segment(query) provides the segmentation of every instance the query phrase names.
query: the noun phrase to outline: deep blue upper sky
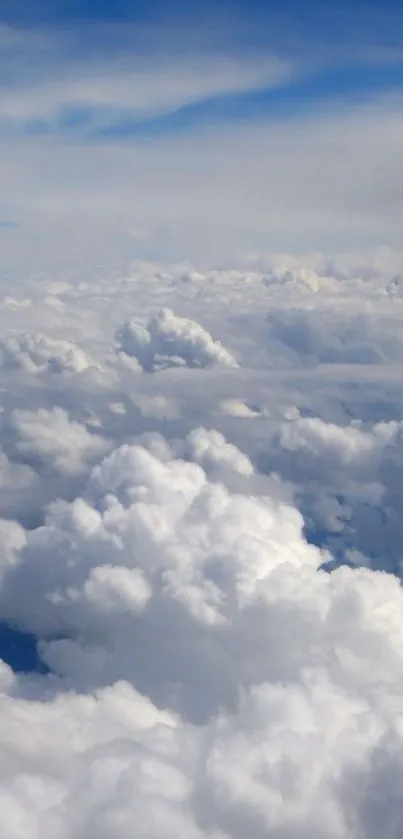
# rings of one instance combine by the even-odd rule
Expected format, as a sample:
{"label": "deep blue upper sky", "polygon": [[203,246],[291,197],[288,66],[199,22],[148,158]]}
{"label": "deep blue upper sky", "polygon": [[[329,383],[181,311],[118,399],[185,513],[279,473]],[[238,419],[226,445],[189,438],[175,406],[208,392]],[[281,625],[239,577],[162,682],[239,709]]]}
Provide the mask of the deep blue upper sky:
{"label": "deep blue upper sky", "polygon": [[386,4],[377,0],[334,0],[330,2],[322,0],[256,0],[223,0],[219,3],[208,0],[146,0],[29,0],[2,0],[0,7],[3,20],[15,21],[28,20],[55,21],[91,18],[102,19],[124,19],[128,20],[151,19],[161,15],[189,15],[189,13],[245,11],[249,14],[256,12],[267,14],[276,11],[287,12],[302,21],[319,16],[323,19],[348,13],[379,14],[384,20],[388,13],[398,11],[401,6],[398,0],[387,0]]}
{"label": "deep blue upper sky", "polygon": [[398,25],[403,19],[402,3],[397,0],[311,0],[222,0],[218,3],[213,0],[0,0],[0,18],[7,23],[21,25],[33,24],[72,25],[90,21],[120,21],[140,23],[176,25],[184,21],[206,21],[225,20],[230,28],[232,19],[241,18],[244,28],[253,30],[265,24],[274,25],[280,29],[283,35],[299,32],[310,39],[321,36],[326,39],[363,37],[372,32],[374,36],[383,38],[396,45],[401,44],[402,32]]}

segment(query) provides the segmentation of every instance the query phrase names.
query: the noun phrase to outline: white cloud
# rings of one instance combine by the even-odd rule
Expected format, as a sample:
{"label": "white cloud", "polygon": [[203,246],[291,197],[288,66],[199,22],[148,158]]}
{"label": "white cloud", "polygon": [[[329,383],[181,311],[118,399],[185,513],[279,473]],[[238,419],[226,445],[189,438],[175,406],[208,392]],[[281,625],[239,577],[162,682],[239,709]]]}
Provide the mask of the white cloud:
{"label": "white cloud", "polygon": [[[211,126],[199,134],[94,144],[80,135],[1,139],[0,179],[21,227],[2,232],[0,407],[0,783],[1,837],[13,839],[133,839],[221,839],[402,839],[401,791],[403,639],[402,545],[403,403],[401,384],[402,252],[385,247],[366,253],[368,244],[401,242],[401,119],[399,98],[345,105],[263,125]],[[188,50],[168,68],[165,54],[146,66],[129,55],[119,63],[87,50],[75,64],[42,33],[29,45],[25,34],[0,28],[0,47],[16,77],[0,103],[0,115],[19,125],[32,116],[56,122],[67,105],[90,105],[93,127],[129,110],[136,120],[219,95],[282,82],[292,67],[248,53],[237,61]],[[1,654],[19,670],[18,652],[27,641],[30,632],[48,672],[12,673]],[[58,271],[41,270],[45,242],[49,261],[61,261]],[[94,262],[87,272],[83,252]]]}
{"label": "white cloud", "polygon": [[134,57],[98,65],[86,60],[82,65],[42,67],[42,77],[33,81],[27,76],[3,92],[0,101],[0,120],[15,122],[18,128],[31,120],[44,120],[56,126],[68,109],[87,109],[90,122],[99,128],[123,117],[140,120],[176,111],[183,107],[214,97],[280,86],[294,74],[291,62],[266,54],[241,57],[221,56],[208,53],[164,58],[156,56],[151,64],[149,57]]}
{"label": "white cloud", "polygon": [[127,358],[135,360],[145,372],[153,372],[170,367],[184,366],[194,368],[209,367],[218,364],[233,367],[237,367],[237,362],[229,352],[195,321],[178,317],[169,309],[162,309],[149,320],[146,328],[130,320],[117,330],[116,337],[117,350],[123,361]]}
{"label": "white cloud", "polygon": [[185,450],[191,457],[191,459],[199,463],[208,471],[209,469],[232,470],[243,475],[251,475],[253,472],[253,467],[251,462],[247,456],[243,454],[233,445],[227,443],[223,435],[214,430],[210,431],[200,428],[192,431],[185,442]]}
{"label": "white cloud", "polygon": [[[12,613],[14,622],[31,631],[59,636],[74,625],[85,643],[80,654],[86,656],[85,637],[98,644],[106,631],[112,634],[115,653],[103,661],[104,674],[125,668],[132,643],[130,624],[140,607],[145,611],[144,628],[156,655],[160,655],[152,640],[154,622],[163,622],[165,642],[180,669],[186,666],[187,650],[174,651],[175,638],[181,624],[184,632],[212,632],[240,622],[257,597],[259,601],[277,565],[289,568],[316,567],[321,561],[320,551],[305,544],[301,538],[302,520],[298,512],[275,500],[233,494],[219,483],[210,483],[199,465],[176,459],[163,459],[139,446],[123,446],[109,455],[101,465],[95,467],[83,497],[71,503],[57,502],[49,511],[45,525],[33,533],[15,571],[4,584],[1,610],[5,618]],[[248,478],[252,471],[249,460],[219,437],[201,431],[191,436],[188,447],[198,446],[197,457],[223,470],[231,469]],[[193,714],[194,690],[190,677],[180,674],[188,713]],[[60,646],[59,666],[63,669],[65,644],[51,641],[48,650],[55,667]],[[208,691],[219,696],[225,685],[208,677]],[[225,634],[217,636],[218,649],[227,643]],[[141,655],[141,644],[137,654],[132,650],[134,669]],[[87,679],[97,678],[89,662]],[[72,548],[77,560],[72,564],[69,559]],[[204,453],[199,452],[203,440],[208,446]],[[165,689],[169,689],[170,675],[166,673]],[[127,606],[133,600],[133,614]],[[210,667],[208,659],[201,667]],[[23,592],[20,581],[25,580]]]}
{"label": "white cloud", "polygon": [[224,49],[209,36],[208,43],[199,43],[194,32],[189,32],[187,44],[182,38],[173,43],[166,29],[146,47],[151,33],[128,26],[114,33],[115,38],[106,39],[101,27],[87,26],[87,37],[83,39],[81,30],[37,28],[33,30],[2,27],[0,50],[4,72],[0,101],[0,120],[5,127],[23,130],[31,122],[43,122],[54,129],[66,127],[66,114],[84,113],[87,128],[108,127],[118,119],[142,120],[175,112],[187,106],[223,96],[281,86],[296,75],[300,63],[271,48],[237,50],[229,45]]}
{"label": "white cloud", "polygon": [[[327,251],[367,249],[377,243],[398,247],[401,224],[399,197],[401,191],[399,153],[403,131],[399,100],[381,99],[352,109],[345,105],[297,118],[236,127],[223,125],[179,136],[173,135],[93,144],[47,136],[3,140],[0,173],[4,188],[12,197],[12,214],[22,223],[18,231],[2,231],[3,252],[7,262],[27,267],[30,263],[58,265],[66,253],[70,262],[103,262],[119,264],[136,255],[161,256],[170,260],[186,255],[205,266],[247,251],[321,249]],[[145,244],[134,240],[129,232],[138,227],[148,232]],[[262,189],[262,184],[270,184],[270,189]],[[44,236],[49,246],[43,250]]]}
{"label": "white cloud", "polygon": [[[3,830],[7,839],[17,839],[22,827],[27,837],[79,839],[96,833],[105,839],[130,838],[135,820],[143,837],[201,839],[213,835],[241,839],[252,829],[257,836],[292,837],[296,834],[331,839],[377,837],[381,820],[384,837],[396,839],[403,826],[398,787],[400,751],[399,700],[402,668],[403,596],[399,582],[392,576],[344,568],[329,574],[317,570],[322,555],[302,538],[300,514],[271,500],[231,492],[209,481],[199,465],[175,459],[160,460],[142,447],[124,447],[114,452],[95,470],[86,491],[87,499],[54,506],[43,528],[25,535],[9,523],[3,529],[13,556],[1,584],[1,615],[13,614],[16,624],[67,638],[42,643],[42,653],[51,665],[64,672],[64,682],[51,677],[15,678],[4,665],[1,672],[1,794],[4,806]],[[86,682],[98,687],[89,693],[77,692]],[[138,684],[152,699],[137,693]]]}
{"label": "white cloud", "polygon": [[381,435],[373,434],[371,430],[365,430],[360,423],[342,427],[325,422],[319,418],[311,417],[297,419],[293,422],[289,422],[280,427],[279,442],[283,449],[290,451],[306,450],[315,457],[333,457],[342,467],[352,461],[366,461],[375,449],[392,439],[397,430],[394,423],[387,424],[387,432],[384,441]]}
{"label": "white cloud", "polygon": [[64,340],[52,338],[42,334],[26,334],[5,337],[0,343],[0,362],[1,366],[9,369],[20,368],[31,374],[37,374],[45,372],[61,373],[70,372],[80,372],[97,365],[74,343]]}
{"label": "white cloud", "polygon": [[[18,632],[33,632],[48,673],[13,674],[4,663],[0,668],[0,795],[5,839],[90,839],[130,839],[135,823],[144,839],[244,839],[248,836],[294,839],[295,835],[325,839],[398,839],[403,829],[399,792],[401,737],[399,715],[403,658],[403,596],[399,578],[373,569],[401,571],[403,446],[400,359],[401,300],[387,289],[399,266],[399,253],[373,257],[356,276],[359,259],[308,257],[271,254],[242,265],[207,271],[189,265],[137,262],[129,272],[65,280],[40,276],[21,282],[18,293],[32,300],[31,306],[0,311],[3,345],[13,347],[0,370],[3,450],[0,459],[0,618]],[[114,333],[132,311],[134,327],[121,330],[139,375],[115,360]],[[81,352],[107,370],[103,380],[80,368]],[[356,348],[364,342],[382,357],[382,364],[364,364]],[[343,565],[329,573],[322,569],[331,549]],[[63,313],[43,303],[50,292],[62,297]],[[305,343],[313,347],[314,366],[300,362]],[[46,311],[46,339],[36,337]],[[340,357],[322,362],[336,346]],[[284,283],[281,263],[293,274]],[[307,542],[306,533],[327,549]]]}
{"label": "white cloud", "polygon": [[132,398],[134,404],[140,411],[143,417],[148,418],[157,418],[165,420],[176,419],[179,415],[178,407],[173,400],[163,394],[151,395],[145,395],[147,394]]}
{"label": "white cloud", "polygon": [[222,412],[230,416],[244,418],[252,418],[259,415],[261,413],[241,401],[235,400],[229,399],[231,400],[225,400],[221,403],[220,407]]}
{"label": "white cloud", "polygon": [[85,607],[94,604],[97,609],[108,612],[137,611],[143,609],[153,592],[138,569],[128,569],[106,565],[93,568],[81,592],[73,588],[68,590],[68,596],[73,600],[82,600]]}
{"label": "white cloud", "polygon": [[389,311],[381,321],[375,311],[346,313],[342,310],[337,311],[318,309],[298,308],[270,310],[267,317],[269,340],[273,340],[273,350],[288,357],[292,352],[296,363],[315,364],[320,363],[363,364],[382,364],[388,361],[400,361],[403,351],[403,346],[398,332],[395,328],[395,313]]}
{"label": "white cloud", "polygon": [[34,411],[15,409],[12,415],[12,424],[19,438],[17,446],[18,451],[26,455],[34,455],[64,474],[76,474],[85,469],[87,462],[98,457],[107,450],[108,444],[102,437],[90,433],[84,425],[74,420],[70,420],[66,411],[60,407],[55,407],[51,410],[41,409]]}
{"label": "white cloud", "polygon": [[317,292],[324,280],[318,276],[315,272],[305,268],[303,268],[296,272],[285,265],[280,264],[273,267],[263,278],[263,283],[269,287],[274,284],[281,283],[287,285],[296,285],[303,288],[305,287],[310,291]]}

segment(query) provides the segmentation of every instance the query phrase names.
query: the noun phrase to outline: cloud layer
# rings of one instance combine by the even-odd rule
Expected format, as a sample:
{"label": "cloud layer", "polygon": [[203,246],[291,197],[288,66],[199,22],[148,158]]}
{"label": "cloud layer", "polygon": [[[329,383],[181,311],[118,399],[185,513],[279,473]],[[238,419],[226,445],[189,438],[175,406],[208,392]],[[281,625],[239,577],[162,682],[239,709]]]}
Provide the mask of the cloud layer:
{"label": "cloud layer", "polygon": [[[134,829],[143,839],[245,839],[250,837],[337,839],[400,839],[403,829],[400,789],[402,734],[400,702],[403,671],[402,518],[402,442],[400,253],[381,251],[371,257],[261,254],[209,271],[188,263],[166,264],[136,261],[126,273],[100,271],[91,277],[31,276],[0,298],[1,367],[0,561],[0,784],[4,839],[130,839]],[[25,671],[28,645],[36,644],[39,663]]]}
{"label": "cloud layer", "polygon": [[403,458],[402,319],[403,315],[402,178],[401,52],[391,47],[388,21],[369,36],[369,17],[354,10],[338,31],[342,15],[315,16],[321,37],[304,10],[304,23],[254,26],[251,15],[227,28],[217,10],[207,26],[176,26],[172,7],[165,27],[102,25],[21,28],[0,24],[0,220],[2,263],[0,276],[0,839],[298,839],[401,839],[403,835],[402,771],[403,589]]}
{"label": "cloud layer", "polygon": [[[248,470],[244,493],[233,494],[221,483],[210,483],[200,466],[173,458],[166,443],[155,440],[153,453],[141,446],[118,448],[94,469],[84,495],[69,504],[58,502],[50,509],[44,526],[26,535],[11,523],[3,528],[10,552],[3,558],[0,610],[3,619],[42,638],[39,651],[58,677],[17,678],[3,664],[0,742],[5,759],[3,789],[6,837],[16,837],[21,827],[27,836],[88,837],[96,830],[104,837],[130,837],[134,820],[141,822],[141,835],[154,837],[219,835],[244,838],[252,825],[258,835],[293,836],[296,830],[317,837],[376,836],[381,824],[386,837],[397,837],[403,824],[397,793],[400,761],[399,690],[402,668],[402,592],[396,577],[343,568],[330,574],[320,570],[321,553],[303,539],[301,515],[274,498],[247,495]],[[239,474],[239,453],[232,447],[226,464]]]}

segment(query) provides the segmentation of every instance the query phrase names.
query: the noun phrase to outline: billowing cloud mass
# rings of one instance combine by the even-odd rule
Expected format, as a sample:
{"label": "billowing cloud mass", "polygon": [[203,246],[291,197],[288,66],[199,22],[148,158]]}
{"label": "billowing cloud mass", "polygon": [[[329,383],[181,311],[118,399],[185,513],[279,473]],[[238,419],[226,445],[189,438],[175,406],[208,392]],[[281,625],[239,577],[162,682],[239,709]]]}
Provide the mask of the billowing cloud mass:
{"label": "billowing cloud mass", "polygon": [[317,292],[322,284],[327,281],[323,278],[319,277],[315,271],[304,268],[297,270],[291,268],[283,264],[273,266],[262,279],[263,283],[269,287],[275,284],[281,284],[287,286],[295,286],[303,289],[305,286],[307,290]]}
{"label": "billowing cloud mass", "polygon": [[[267,256],[205,272],[192,266],[137,263],[123,275],[51,286],[58,303],[50,305],[47,284],[28,277],[31,305],[0,309],[1,348],[0,557],[0,796],[3,839],[250,839],[400,839],[403,834],[402,778],[403,580],[402,553],[403,401],[400,370],[403,299],[399,292],[397,254],[391,264],[348,268],[342,258]],[[29,667],[23,654],[30,647],[37,651]],[[46,337],[38,333],[39,322],[46,322]]]}
{"label": "billowing cloud mass", "polygon": [[89,433],[85,426],[69,418],[63,408],[55,407],[50,411],[43,409],[32,411],[15,409],[12,415],[13,425],[19,437],[17,448],[19,453],[38,456],[43,462],[48,463],[63,473],[70,474],[80,470],[84,460],[98,457],[107,447],[106,442],[98,435]]}
{"label": "billowing cloud mass", "polygon": [[32,374],[42,373],[47,371],[56,373],[69,372],[81,372],[93,365],[91,359],[78,347],[72,342],[48,337],[42,334],[27,334],[8,336],[0,342],[0,366],[11,369],[20,368]]}
{"label": "billowing cloud mass", "polygon": [[218,364],[229,366],[237,366],[235,359],[218,341],[214,341],[210,334],[200,326],[197,322],[175,316],[170,309],[162,309],[150,319],[145,328],[130,320],[117,331],[116,338],[118,351],[125,357],[134,358],[145,372],[152,372],[169,367],[184,366],[195,368],[209,367]]}

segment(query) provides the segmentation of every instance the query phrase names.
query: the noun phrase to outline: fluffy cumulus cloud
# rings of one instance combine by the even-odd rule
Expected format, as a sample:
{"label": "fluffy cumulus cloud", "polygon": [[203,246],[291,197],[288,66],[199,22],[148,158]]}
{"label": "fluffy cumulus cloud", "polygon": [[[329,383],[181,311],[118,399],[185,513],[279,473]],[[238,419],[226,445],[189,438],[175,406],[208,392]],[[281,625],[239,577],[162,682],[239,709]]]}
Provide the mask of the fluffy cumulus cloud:
{"label": "fluffy cumulus cloud", "polygon": [[98,435],[90,433],[85,426],[70,418],[64,409],[56,406],[51,410],[41,409],[34,411],[15,409],[12,415],[12,422],[19,439],[16,445],[19,452],[24,455],[33,455],[63,473],[71,474],[80,471],[87,459],[94,459],[107,449],[108,445],[104,439]]}
{"label": "fluffy cumulus cloud", "polygon": [[66,372],[81,372],[94,365],[93,361],[77,346],[73,342],[49,337],[42,334],[26,334],[7,336],[0,341],[0,364],[2,368],[15,369],[19,368],[31,374],[37,374],[45,372],[61,373]]}
{"label": "fluffy cumulus cloud", "polygon": [[236,360],[226,349],[195,321],[178,317],[169,309],[162,309],[154,316],[150,318],[145,328],[133,321],[129,321],[119,328],[116,334],[117,349],[124,358],[134,359],[145,372],[154,372],[168,367],[183,366],[194,368],[210,367],[217,364],[228,366],[237,366]]}
{"label": "fluffy cumulus cloud", "polygon": [[[1,310],[0,423],[0,773],[1,837],[10,839],[202,839],[400,839],[403,834],[402,778],[403,578],[402,554],[403,399],[401,394],[398,257],[387,267],[347,268],[342,258],[270,256],[205,272],[192,267],[139,264],[125,274],[66,283],[58,289],[62,307],[47,306],[48,282],[29,280],[31,306]],[[20,661],[26,644],[35,644],[39,661],[28,670]],[[46,339],[36,331],[47,312]]]}
{"label": "fluffy cumulus cloud", "polygon": [[401,526],[402,508],[399,487],[401,479],[403,444],[403,425],[401,419],[368,424],[358,420],[340,426],[316,417],[300,417],[282,422],[274,435],[273,443],[262,459],[264,468],[276,468],[283,478],[293,481],[306,522],[312,533],[321,534],[322,541],[352,562],[358,562],[395,572],[403,577],[403,569],[400,545],[402,536]]}
{"label": "fluffy cumulus cloud", "polygon": [[[135,823],[144,837],[186,837],[266,835],[291,838],[297,832],[318,837],[377,836],[381,824],[384,836],[397,837],[403,826],[399,791],[401,737],[399,687],[403,671],[403,595],[396,577],[345,568],[329,574],[320,568],[324,555],[304,540],[302,518],[296,510],[272,498],[250,495],[243,466],[244,492],[231,493],[223,483],[211,482],[199,464],[174,458],[162,440],[160,456],[139,445],[120,447],[94,468],[81,498],[53,505],[42,528],[25,533],[11,522],[2,529],[8,545],[1,568],[1,618],[40,637],[40,653],[56,676],[16,678],[4,665],[2,675],[0,742],[3,753],[3,797],[6,836],[83,837],[91,835],[130,837]],[[243,457],[231,448],[233,469],[238,470]]]}
{"label": "fluffy cumulus cloud", "polygon": [[317,292],[322,284],[326,281],[322,278],[314,271],[307,268],[293,269],[283,264],[276,265],[263,276],[262,281],[265,285],[269,287],[273,285],[280,284],[286,286],[305,288],[310,291]]}

